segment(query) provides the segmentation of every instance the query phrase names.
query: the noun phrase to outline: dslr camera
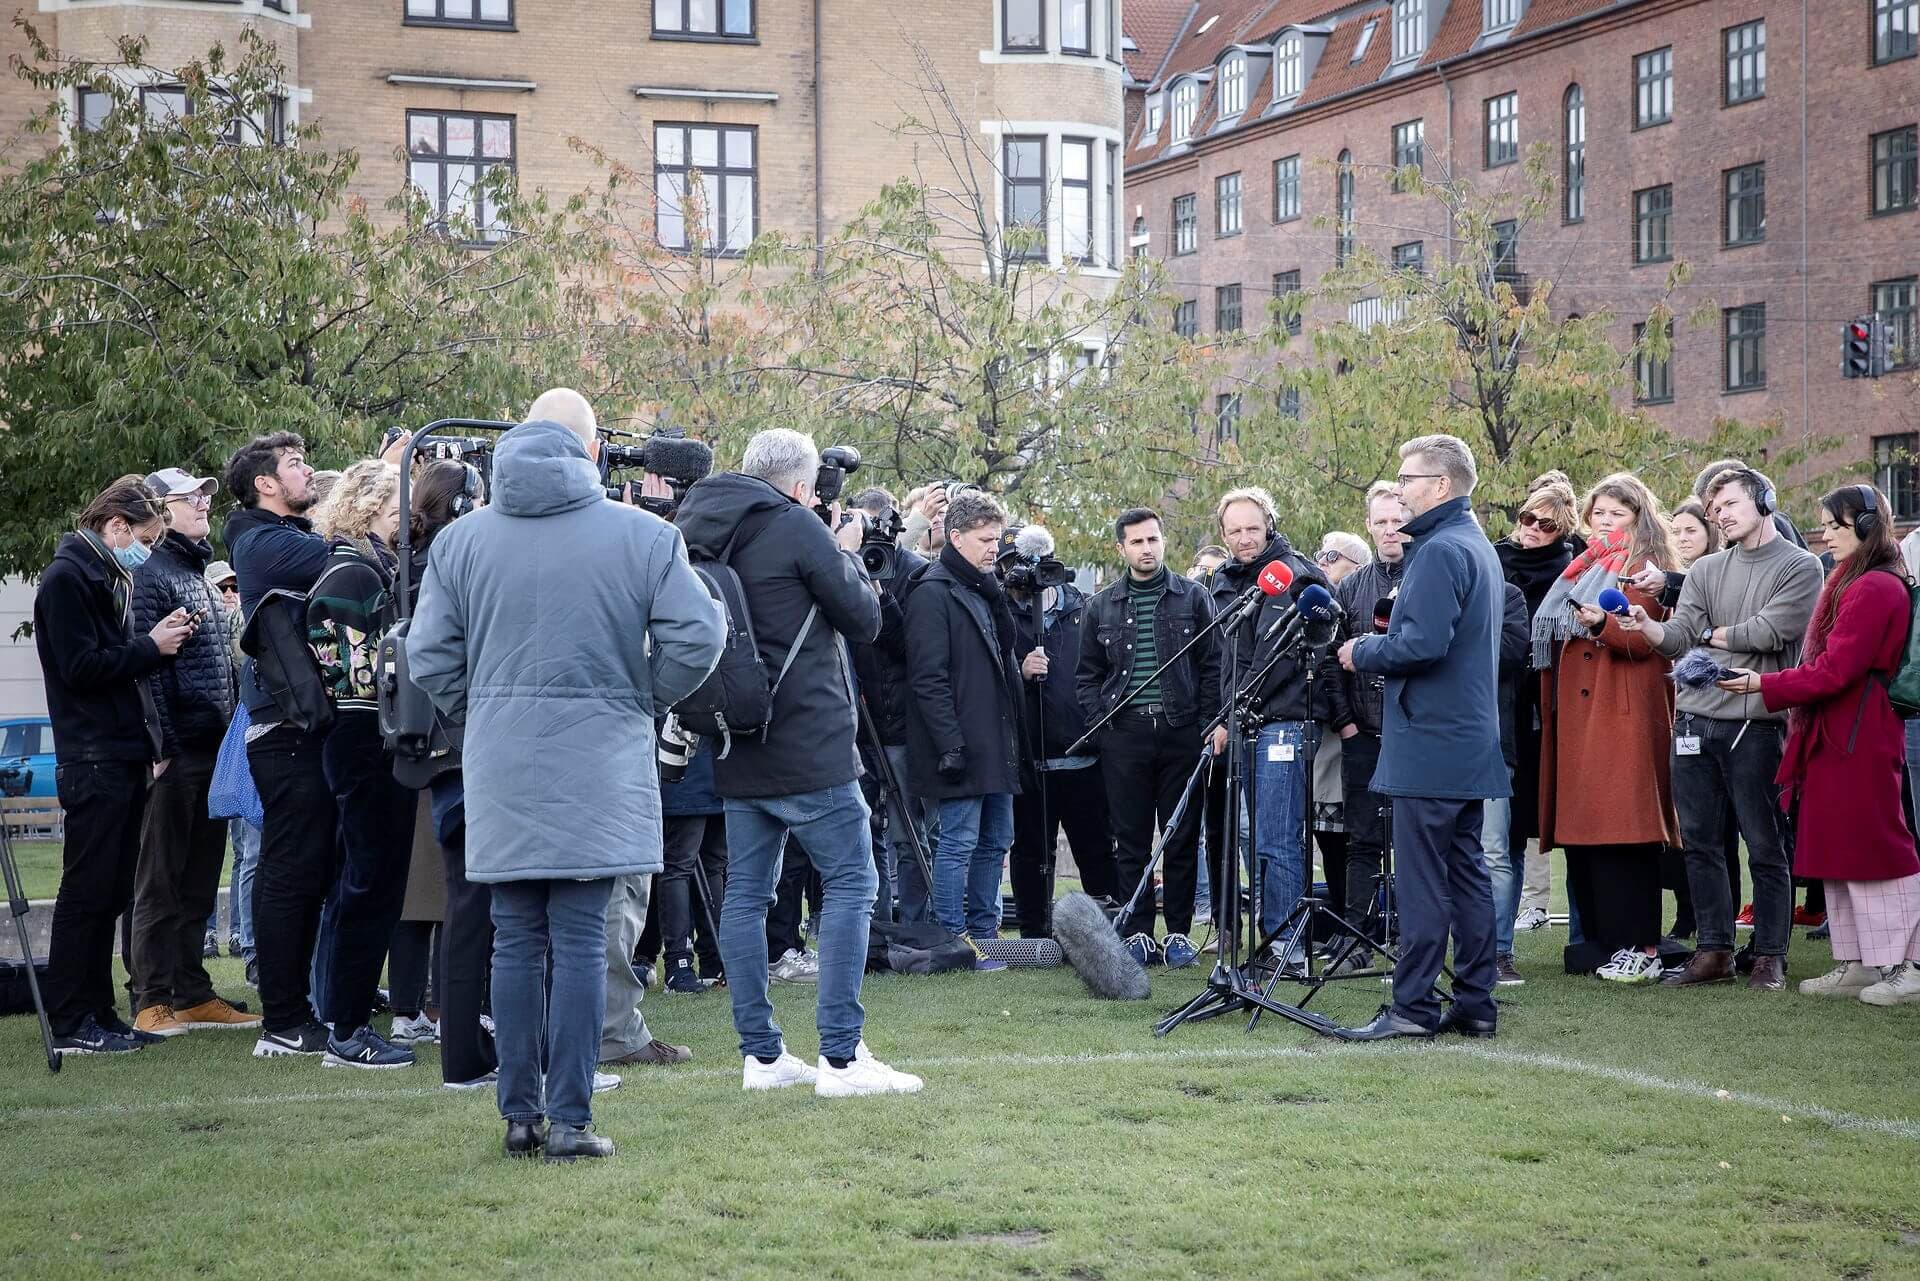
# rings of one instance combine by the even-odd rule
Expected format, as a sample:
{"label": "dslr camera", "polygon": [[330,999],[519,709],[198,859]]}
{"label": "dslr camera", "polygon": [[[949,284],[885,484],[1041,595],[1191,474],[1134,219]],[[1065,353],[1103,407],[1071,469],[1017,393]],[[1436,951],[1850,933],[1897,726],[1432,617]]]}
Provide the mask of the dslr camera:
{"label": "dslr camera", "polygon": [[849,446],[833,446],[821,451],[821,461],[816,475],[814,512],[831,527],[832,519],[830,508],[842,495],[847,477],[857,472],[861,464],[861,456],[857,448]]}
{"label": "dslr camera", "polygon": [[905,530],[905,522],[896,508],[889,506],[884,514],[878,517],[858,512],[865,520],[864,537],[858,553],[863,566],[870,577],[883,582],[889,581],[897,574],[898,540]]}
{"label": "dslr camera", "polygon": [[636,445],[614,443],[610,437],[619,434],[611,429],[601,429],[600,464],[607,497],[615,501],[624,501],[624,484],[614,482],[614,473],[636,470],[661,477],[669,486],[671,498],[641,496],[638,505],[663,519],[671,519],[687,489],[711,473],[713,461],[712,449],[704,442],[689,439],[682,428],[662,427]]}

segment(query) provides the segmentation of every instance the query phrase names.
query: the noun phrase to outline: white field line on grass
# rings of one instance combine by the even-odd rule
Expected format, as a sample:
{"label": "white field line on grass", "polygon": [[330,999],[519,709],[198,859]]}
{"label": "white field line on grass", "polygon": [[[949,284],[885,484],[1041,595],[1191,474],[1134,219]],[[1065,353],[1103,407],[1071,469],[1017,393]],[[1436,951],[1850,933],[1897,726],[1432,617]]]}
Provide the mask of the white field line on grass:
{"label": "white field line on grass", "polygon": [[[1754,1110],[1823,1122],[1834,1127],[1920,1142],[1920,1122],[1868,1116],[1776,1098],[1569,1057],[1468,1044],[1437,1047],[1403,1047],[1392,1051],[1412,1056],[1436,1052],[1510,1066],[1586,1076],[1644,1089],[1707,1101],[1731,1103]],[[207,1110],[218,1114],[241,1109],[342,1101],[367,1102],[402,1099],[489,1097],[487,1090],[466,1094],[434,1086],[379,1090],[304,1091],[233,1096],[46,1107],[0,1108],[0,1120],[29,1121],[149,1114],[186,1110]],[[901,1066],[917,1070],[980,1067],[1027,1068],[1141,1063],[1161,1064],[1318,1058],[1337,1062],[1326,1053],[1293,1046],[1246,1046],[1075,1054],[1002,1054],[898,1059]],[[730,1066],[671,1070],[671,1080],[733,1080],[739,1069]]]}

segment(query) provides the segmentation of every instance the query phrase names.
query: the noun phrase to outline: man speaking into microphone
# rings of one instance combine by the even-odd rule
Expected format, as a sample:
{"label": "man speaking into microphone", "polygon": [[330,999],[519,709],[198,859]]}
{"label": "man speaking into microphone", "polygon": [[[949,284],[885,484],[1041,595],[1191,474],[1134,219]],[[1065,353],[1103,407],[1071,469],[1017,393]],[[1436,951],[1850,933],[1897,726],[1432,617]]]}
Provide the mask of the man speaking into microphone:
{"label": "man speaking into microphone", "polygon": [[[1321,720],[1342,735],[1352,732],[1329,642],[1335,639],[1337,613],[1329,597],[1323,604],[1324,619],[1317,622],[1299,609],[1311,589],[1326,598],[1330,589],[1325,577],[1277,531],[1275,502],[1264,488],[1252,487],[1229,490],[1216,504],[1216,524],[1232,558],[1210,577],[1215,613],[1223,612],[1264,577],[1286,584],[1282,590],[1266,596],[1220,639],[1224,692],[1248,687],[1249,725],[1254,731],[1248,776],[1255,864],[1260,870],[1261,935],[1274,934],[1306,889],[1305,815],[1308,802],[1308,738]],[[1274,954],[1285,972],[1305,973],[1305,938],[1295,950],[1290,939],[1275,939]],[[1210,869],[1215,885],[1222,885],[1219,842],[1214,841]],[[1216,731],[1216,743],[1224,743],[1225,728]]]}

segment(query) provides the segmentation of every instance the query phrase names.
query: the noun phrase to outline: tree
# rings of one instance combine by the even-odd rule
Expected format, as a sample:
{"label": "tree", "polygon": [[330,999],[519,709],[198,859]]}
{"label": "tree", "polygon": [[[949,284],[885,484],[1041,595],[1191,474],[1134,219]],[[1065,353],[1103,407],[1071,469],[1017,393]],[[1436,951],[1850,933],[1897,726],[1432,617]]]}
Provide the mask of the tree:
{"label": "tree", "polygon": [[[307,436],[318,461],[339,461],[365,451],[386,425],[417,426],[438,416],[510,417],[544,385],[581,379],[580,336],[590,298],[569,282],[584,253],[564,235],[569,211],[517,196],[502,169],[474,189],[501,210],[490,227],[441,218],[411,189],[396,196],[383,220],[347,194],[358,156],[322,146],[317,130],[301,127],[275,137],[283,72],[268,44],[248,31],[234,59],[220,46],[186,67],[152,67],[140,40],[123,41],[113,65],[61,60],[24,21],[33,57],[16,59],[15,73],[48,98],[0,176],[0,482],[8,496],[8,519],[0,536],[0,573],[33,573],[44,564],[72,512],[114,475],[176,465],[215,475],[234,446],[260,431],[293,430]],[[86,122],[67,120],[82,89],[89,104]],[[178,93],[142,96],[140,84],[178,86]]]}

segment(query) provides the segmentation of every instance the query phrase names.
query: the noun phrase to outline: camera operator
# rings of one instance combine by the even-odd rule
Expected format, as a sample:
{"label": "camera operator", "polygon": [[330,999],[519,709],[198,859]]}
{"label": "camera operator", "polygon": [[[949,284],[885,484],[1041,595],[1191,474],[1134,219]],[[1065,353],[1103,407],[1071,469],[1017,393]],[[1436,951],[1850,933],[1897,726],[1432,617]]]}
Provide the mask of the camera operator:
{"label": "camera operator", "polygon": [[1079,663],[1082,624],[1089,599],[1072,584],[1067,568],[1054,558],[1054,538],[1043,526],[1031,525],[1014,531],[998,561],[1014,624],[1014,653],[1020,657],[1025,690],[1022,791],[1015,797],[1010,872],[1022,938],[1050,937],[1054,887],[1052,854],[1063,825],[1085,891],[1098,900],[1114,894],[1113,846],[1104,785],[1093,753],[1069,757],[1065,751],[1085,733],[1087,720],[1077,700],[1072,677]]}
{"label": "camera operator", "polygon": [[[1131,508],[1115,521],[1116,549],[1129,569],[1127,575],[1099,592],[1085,609],[1076,679],[1077,700],[1091,723],[1118,706],[1121,710],[1096,739],[1115,832],[1116,898],[1125,901],[1139,889],[1151,854],[1156,826],[1170,821],[1198,761],[1203,731],[1220,706],[1220,648],[1204,640],[1156,677],[1156,670],[1212,622],[1214,613],[1206,588],[1167,570],[1160,518],[1149,508]],[[1203,803],[1190,802],[1164,840],[1163,877],[1168,944],[1179,964],[1190,964],[1198,955],[1190,937],[1197,876],[1197,846]],[[1167,952],[1151,935],[1157,908],[1149,885],[1134,910],[1115,923],[1135,960],[1145,967]]]}
{"label": "camera operator", "polygon": [[898,544],[901,548],[929,556],[937,556],[945,541],[945,514],[951,497],[949,485],[942,483],[919,488],[907,495],[904,525]]}
{"label": "camera operator", "polygon": [[[776,689],[771,723],[762,735],[736,738],[716,765],[716,789],[727,804],[728,884],[721,918],[721,948],[743,1059],[743,1088],[770,1089],[811,1083],[821,1095],[842,1096],[918,1091],[920,1079],[889,1068],[863,1049],[861,991],[876,884],[868,809],[860,791],[855,717],[841,637],[871,643],[881,628],[881,606],[856,554],[864,530],[854,521],[830,533],[811,509],[822,458],[812,439],[791,429],[764,429],[747,444],[739,473],[717,473],[690,488],[677,517],[691,549],[732,566],[746,595],[761,660],[769,677],[787,668]],[[766,923],[789,834],[799,840],[822,879],[818,1013],[821,1052],[817,1069],[787,1052],[768,1000]]]}
{"label": "camera operator", "polygon": [[880,591],[883,624],[874,642],[852,644],[852,658],[859,688],[902,795],[888,798],[886,850],[878,862],[881,882],[876,900],[876,915],[887,918],[893,893],[898,892],[900,919],[911,923],[931,919],[931,887],[925,884],[909,835],[908,824],[916,822],[929,838],[936,825],[931,808],[913,788],[907,757],[907,707],[911,700],[903,602],[908,587],[927,569],[928,560],[899,543],[902,522],[891,495],[884,488],[870,487],[855,495],[850,504],[867,521],[858,554]]}

